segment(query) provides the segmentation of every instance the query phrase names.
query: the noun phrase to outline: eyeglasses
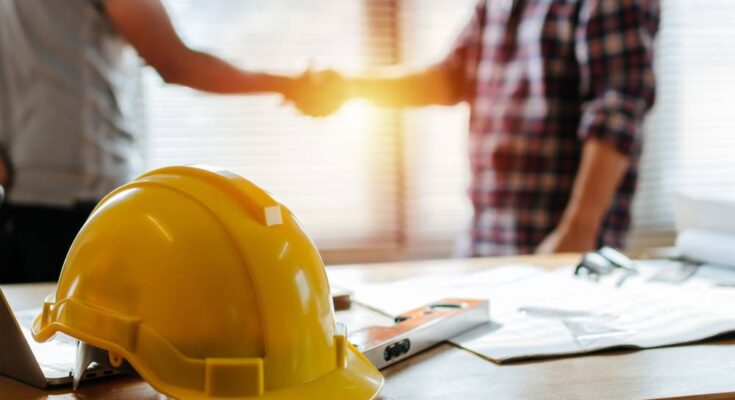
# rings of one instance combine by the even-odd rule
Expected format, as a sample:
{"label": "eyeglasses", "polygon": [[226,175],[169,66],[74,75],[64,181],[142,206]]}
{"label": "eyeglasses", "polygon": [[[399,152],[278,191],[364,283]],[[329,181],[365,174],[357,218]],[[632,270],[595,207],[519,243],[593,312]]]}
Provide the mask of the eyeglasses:
{"label": "eyeglasses", "polygon": [[621,279],[617,282],[616,286],[621,286],[628,277],[637,274],[638,272],[634,261],[616,249],[606,246],[594,252],[585,253],[575,269],[573,274],[587,276],[597,281],[602,276],[609,275],[616,271],[624,271]]}

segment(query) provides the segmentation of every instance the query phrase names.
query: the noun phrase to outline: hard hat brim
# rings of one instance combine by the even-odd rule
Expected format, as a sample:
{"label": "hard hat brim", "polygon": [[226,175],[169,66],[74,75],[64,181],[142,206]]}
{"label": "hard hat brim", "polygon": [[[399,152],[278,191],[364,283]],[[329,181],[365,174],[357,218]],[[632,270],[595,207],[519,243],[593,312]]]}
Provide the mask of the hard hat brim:
{"label": "hard hat brim", "polygon": [[[267,389],[261,396],[241,398],[244,400],[294,400],[309,399],[332,400],[373,400],[380,391],[384,383],[384,377],[372,364],[369,360],[352,345],[347,343],[346,359],[344,368],[338,368],[318,378],[300,385],[277,389]],[[118,348],[114,349],[124,356],[143,378],[154,388],[160,392],[181,400],[229,400],[233,397],[225,397],[219,398],[181,389],[163,382],[153,376],[147,376],[147,370],[137,368],[138,361],[137,356]],[[51,323],[45,326],[41,323],[40,316],[34,321],[32,332],[35,339],[40,342],[44,342],[58,332],[79,338],[97,347],[108,349],[115,346],[88,336],[59,323]]]}
{"label": "hard hat brim", "polygon": [[342,369],[337,369],[319,378],[301,385],[278,390],[266,391],[262,396],[252,399],[277,400],[315,399],[326,400],[371,400],[375,398],[384,384],[384,377],[360,352],[350,344],[347,353],[346,367]]}

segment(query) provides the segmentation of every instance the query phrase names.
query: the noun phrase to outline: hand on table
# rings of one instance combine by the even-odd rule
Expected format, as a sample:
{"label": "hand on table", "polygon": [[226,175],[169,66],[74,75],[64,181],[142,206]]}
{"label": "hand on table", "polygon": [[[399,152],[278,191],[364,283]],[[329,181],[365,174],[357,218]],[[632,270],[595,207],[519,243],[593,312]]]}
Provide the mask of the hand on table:
{"label": "hand on table", "polygon": [[588,229],[576,228],[564,225],[560,225],[547,236],[536,249],[536,254],[547,254],[571,252],[577,253],[581,253],[593,250],[597,239],[597,232],[592,232]]}

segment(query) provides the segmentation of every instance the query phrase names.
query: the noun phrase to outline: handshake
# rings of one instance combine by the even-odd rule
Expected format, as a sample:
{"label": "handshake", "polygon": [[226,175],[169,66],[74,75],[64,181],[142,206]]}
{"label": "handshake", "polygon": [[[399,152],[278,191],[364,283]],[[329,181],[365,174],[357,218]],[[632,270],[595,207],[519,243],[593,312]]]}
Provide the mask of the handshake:
{"label": "handshake", "polygon": [[301,75],[290,79],[289,83],[283,88],[282,93],[287,101],[304,114],[314,117],[323,117],[328,116],[338,111],[343,104],[351,98],[349,81],[339,73],[331,70],[316,71],[308,70]]}

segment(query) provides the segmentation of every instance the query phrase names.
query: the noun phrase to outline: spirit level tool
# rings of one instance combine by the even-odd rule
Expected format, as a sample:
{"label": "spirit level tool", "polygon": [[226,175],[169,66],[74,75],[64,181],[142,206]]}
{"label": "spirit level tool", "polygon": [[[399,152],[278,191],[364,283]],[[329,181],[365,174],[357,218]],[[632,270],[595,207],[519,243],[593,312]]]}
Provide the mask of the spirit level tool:
{"label": "spirit level tool", "polygon": [[459,299],[445,299],[443,300],[402,314],[395,318],[396,325],[385,327],[375,326],[356,331],[349,335],[349,340],[379,369],[383,368],[409,357],[478,326],[489,322],[489,303],[485,300]]}
{"label": "spirit level tool", "polygon": [[[485,300],[461,299],[445,299],[402,314],[395,318],[395,325],[387,327],[375,326],[355,331],[349,335],[349,340],[379,369],[383,368],[405,359],[478,326],[489,322],[489,303]],[[81,342],[78,349],[74,378],[74,388],[78,385],[81,375],[80,371],[84,371],[91,362],[111,366],[106,353]],[[136,373],[125,363],[121,371],[130,374]]]}

